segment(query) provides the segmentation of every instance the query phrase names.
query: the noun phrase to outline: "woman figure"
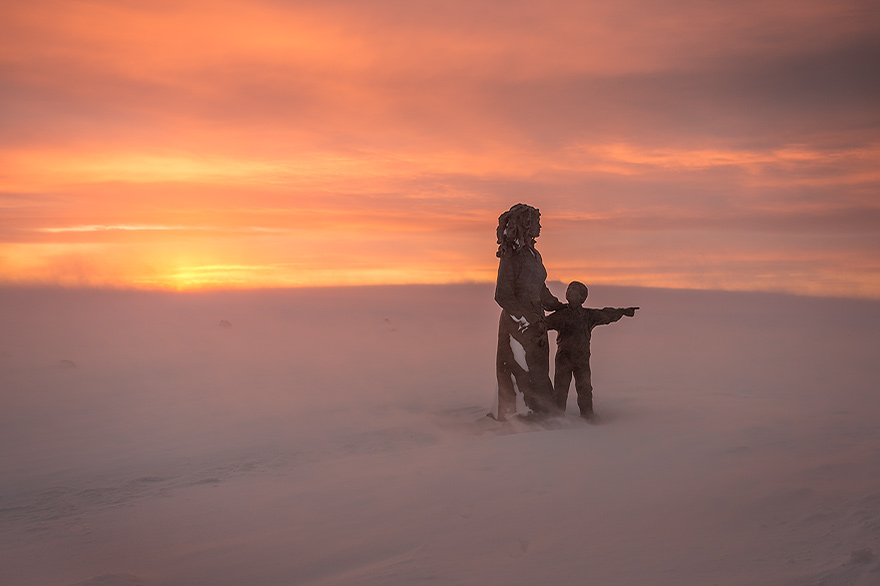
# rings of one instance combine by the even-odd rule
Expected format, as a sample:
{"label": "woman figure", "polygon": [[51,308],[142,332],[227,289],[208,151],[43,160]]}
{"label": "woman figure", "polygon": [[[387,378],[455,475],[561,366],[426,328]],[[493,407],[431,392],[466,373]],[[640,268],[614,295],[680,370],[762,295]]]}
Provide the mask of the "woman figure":
{"label": "woman figure", "polygon": [[547,275],[541,256],[535,248],[535,240],[540,234],[540,213],[538,209],[524,204],[517,204],[499,217],[497,234],[499,265],[495,296],[495,300],[502,308],[499,325],[496,370],[498,385],[498,420],[504,420],[516,414],[516,390],[522,391],[526,405],[536,417],[551,414],[556,410],[553,389],[549,374],[549,348],[544,310],[555,310],[565,306],[549,290],[545,283]]}

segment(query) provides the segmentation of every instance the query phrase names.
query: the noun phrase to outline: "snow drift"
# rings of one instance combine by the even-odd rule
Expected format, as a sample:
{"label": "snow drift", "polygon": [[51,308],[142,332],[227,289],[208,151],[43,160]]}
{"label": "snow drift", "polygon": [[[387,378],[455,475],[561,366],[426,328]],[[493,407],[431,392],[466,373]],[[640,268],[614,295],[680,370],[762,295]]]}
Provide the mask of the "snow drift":
{"label": "snow drift", "polygon": [[448,584],[763,585],[876,585],[880,579],[880,363],[877,359],[880,303],[777,295],[594,287],[587,306],[642,306],[636,317],[594,330],[592,360],[598,425],[581,424],[571,394],[568,417],[549,430],[498,426],[484,416],[493,401],[497,311],[488,285],[464,285],[193,293],[8,289],[0,291],[0,583],[27,586],[178,586]]}

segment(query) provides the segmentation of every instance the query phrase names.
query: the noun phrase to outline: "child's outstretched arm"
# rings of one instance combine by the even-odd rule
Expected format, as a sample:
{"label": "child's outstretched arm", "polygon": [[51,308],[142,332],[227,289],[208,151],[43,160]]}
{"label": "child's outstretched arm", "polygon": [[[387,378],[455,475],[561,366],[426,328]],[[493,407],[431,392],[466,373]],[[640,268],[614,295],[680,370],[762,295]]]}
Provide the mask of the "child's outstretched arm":
{"label": "child's outstretched arm", "polygon": [[593,318],[595,325],[606,325],[618,321],[624,316],[632,317],[639,308],[640,307],[617,308],[607,307],[605,308],[592,310]]}

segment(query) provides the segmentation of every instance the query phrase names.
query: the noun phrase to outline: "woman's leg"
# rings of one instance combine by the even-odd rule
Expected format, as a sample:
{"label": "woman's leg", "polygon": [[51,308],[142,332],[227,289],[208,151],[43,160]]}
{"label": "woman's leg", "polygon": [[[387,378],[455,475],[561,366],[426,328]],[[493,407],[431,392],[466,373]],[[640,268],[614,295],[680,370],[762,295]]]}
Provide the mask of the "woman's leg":
{"label": "woman's leg", "polygon": [[516,364],[513,351],[511,347],[510,334],[505,322],[505,315],[502,311],[499,327],[498,341],[496,359],[496,374],[498,390],[498,419],[503,421],[516,414],[516,391],[513,378],[514,374],[514,368]]}
{"label": "woman's leg", "polygon": [[524,392],[527,406],[536,414],[551,414],[557,411],[553,387],[549,374],[549,344],[546,331],[539,335],[526,336],[524,342],[525,353],[528,369],[527,373],[529,392]]}

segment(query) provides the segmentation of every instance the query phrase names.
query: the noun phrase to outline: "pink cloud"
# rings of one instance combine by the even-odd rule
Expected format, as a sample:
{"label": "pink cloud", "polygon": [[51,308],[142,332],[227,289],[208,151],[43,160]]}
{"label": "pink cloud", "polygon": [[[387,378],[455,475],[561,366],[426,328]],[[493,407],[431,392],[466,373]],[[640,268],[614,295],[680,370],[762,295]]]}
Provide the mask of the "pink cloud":
{"label": "pink cloud", "polygon": [[[635,232],[644,249],[681,255],[676,275],[704,261],[690,251],[715,247],[707,225],[743,240],[767,231],[781,235],[764,243],[795,263],[797,248],[856,233],[838,252],[841,266],[875,248],[878,138],[875,118],[880,86],[864,73],[880,54],[871,3],[779,2],[727,3],[458,2],[426,5],[400,2],[291,2],[81,3],[39,2],[4,6],[0,67],[0,168],[0,243],[127,245],[132,255],[148,260],[181,246],[195,249],[203,266],[284,265],[306,250],[305,271],[355,274],[366,263],[387,275],[451,275],[459,262],[480,278],[492,279],[494,218],[516,200],[537,204],[549,219],[544,240],[560,257],[548,256],[548,266],[589,266],[591,251],[564,252],[586,230],[618,244],[616,248],[591,240],[611,261],[604,270],[633,265],[624,242]],[[175,226],[174,230],[76,230],[84,226]],[[647,266],[631,274],[646,283],[667,282]],[[365,240],[363,256],[345,254],[343,245],[353,246]],[[718,271],[738,266],[734,247]]]}

